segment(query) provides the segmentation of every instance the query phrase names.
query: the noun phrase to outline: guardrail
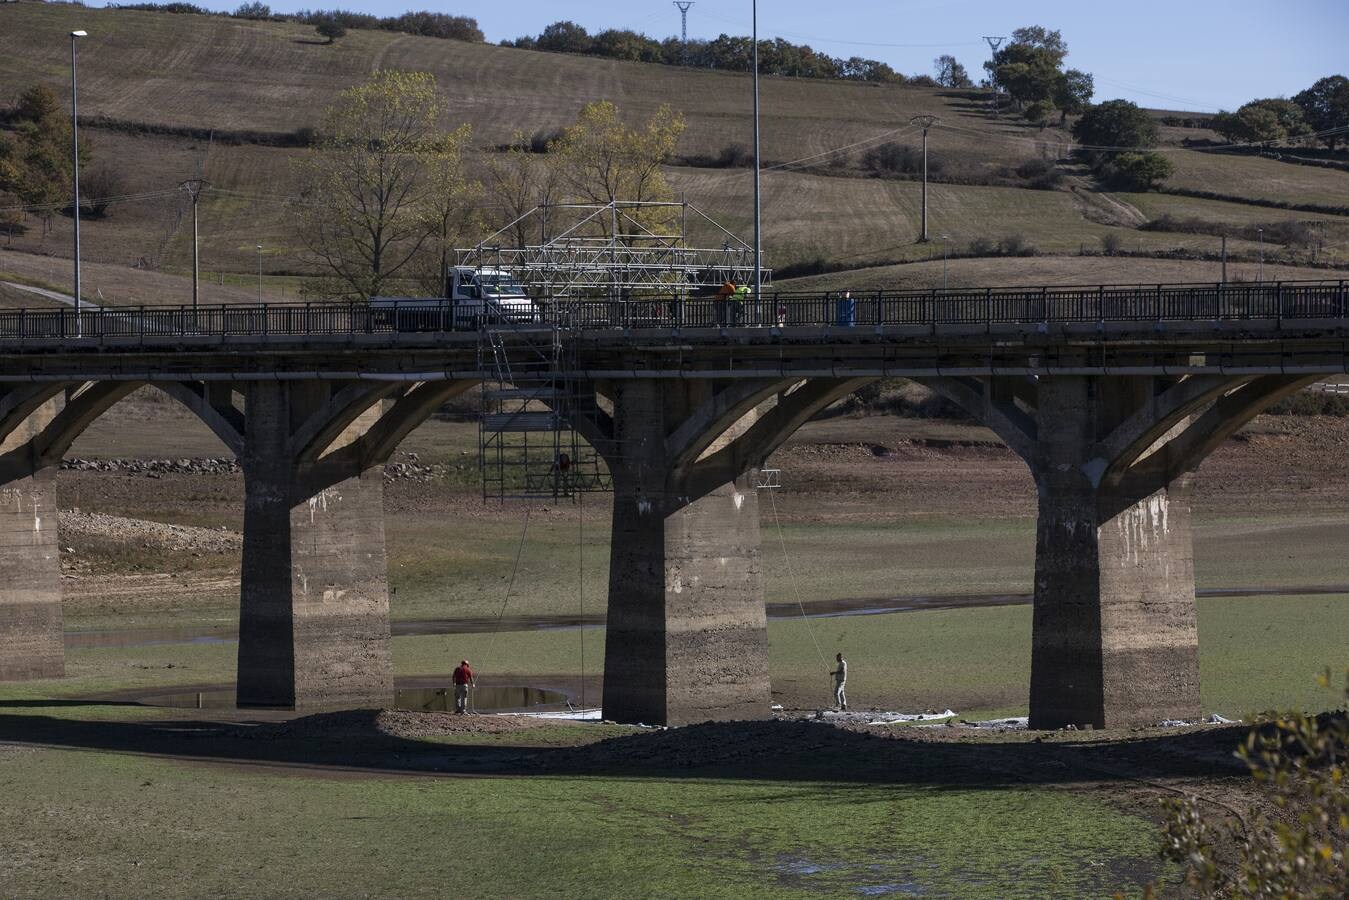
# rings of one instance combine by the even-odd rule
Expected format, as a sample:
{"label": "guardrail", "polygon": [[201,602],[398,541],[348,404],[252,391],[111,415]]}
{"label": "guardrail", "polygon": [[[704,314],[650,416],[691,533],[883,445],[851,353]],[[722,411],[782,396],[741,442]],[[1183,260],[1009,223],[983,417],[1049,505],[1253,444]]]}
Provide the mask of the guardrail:
{"label": "guardrail", "polygon": [[[776,291],[741,302],[710,297],[542,302],[532,323],[590,329],[846,326],[1009,325],[1109,322],[1211,322],[1328,320],[1349,318],[1349,293],[1345,281],[1230,284],[1013,288],[809,293]],[[77,311],[70,309],[24,309],[0,311],[0,341],[61,340],[96,342],[105,339],[195,337],[349,335],[382,333],[466,331],[493,323],[458,316],[448,301],[434,305],[422,300],[373,308],[363,303],[318,302],[246,305],[109,307]]]}

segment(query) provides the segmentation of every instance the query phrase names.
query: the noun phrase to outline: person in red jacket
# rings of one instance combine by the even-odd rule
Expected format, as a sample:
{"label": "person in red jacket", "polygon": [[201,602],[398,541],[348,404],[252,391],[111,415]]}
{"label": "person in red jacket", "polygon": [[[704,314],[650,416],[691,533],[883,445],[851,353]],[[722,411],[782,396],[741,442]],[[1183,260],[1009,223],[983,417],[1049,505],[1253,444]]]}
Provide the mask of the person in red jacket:
{"label": "person in red jacket", "polygon": [[475,685],[475,676],[468,662],[465,658],[453,672],[453,680],[455,692],[455,699],[456,713],[464,715],[467,711],[469,687]]}

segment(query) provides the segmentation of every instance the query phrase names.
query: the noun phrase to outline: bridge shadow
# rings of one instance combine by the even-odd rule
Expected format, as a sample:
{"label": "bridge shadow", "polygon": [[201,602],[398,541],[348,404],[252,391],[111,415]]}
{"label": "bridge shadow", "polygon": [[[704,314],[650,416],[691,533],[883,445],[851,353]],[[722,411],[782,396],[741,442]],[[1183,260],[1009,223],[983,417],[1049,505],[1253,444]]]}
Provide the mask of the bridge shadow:
{"label": "bridge shadow", "polygon": [[884,734],[843,729],[807,721],[715,723],[619,736],[583,746],[532,747],[527,738],[535,729],[497,735],[498,743],[447,743],[390,733],[382,726],[378,709],[312,715],[285,721],[220,722],[186,718],[146,721],[88,721],[30,714],[0,714],[0,743],[128,753],[174,759],[337,773],[589,776],[632,778],[756,780],[919,785],[939,789],[989,789],[1035,785],[1130,782],[1141,779],[1242,777],[1247,770],[1231,755],[1247,730],[1243,725],[1134,736],[1081,737],[1016,735],[1004,740],[972,739],[967,731],[949,735],[947,729],[897,730]]}

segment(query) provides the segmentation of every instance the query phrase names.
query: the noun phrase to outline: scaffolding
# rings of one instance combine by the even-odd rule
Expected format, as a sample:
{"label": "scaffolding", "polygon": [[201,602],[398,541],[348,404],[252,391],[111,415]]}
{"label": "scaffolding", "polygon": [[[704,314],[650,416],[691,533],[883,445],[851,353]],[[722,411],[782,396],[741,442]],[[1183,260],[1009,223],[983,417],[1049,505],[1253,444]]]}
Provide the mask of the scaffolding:
{"label": "scaffolding", "polygon": [[[471,248],[456,251],[456,266],[506,271],[523,286],[534,302],[554,306],[550,326],[504,321],[487,324],[479,334],[479,369],[493,374],[483,385],[479,435],[479,456],[484,500],[558,500],[612,489],[612,481],[599,452],[576,430],[577,417],[588,413],[596,398],[578,381],[577,339],[580,320],[567,315],[567,302],[589,299],[636,300],[654,297],[679,300],[728,282],[752,283],[755,276],[754,248],[688,202],[613,201],[608,203],[539,205]],[[694,246],[689,239],[690,224],[702,235],[711,235],[720,246]],[[539,234],[538,245],[503,246],[526,234]],[[767,282],[770,272],[762,269],[761,282]]]}
{"label": "scaffolding", "polygon": [[[590,204],[574,203],[539,205],[472,247],[455,251],[458,266],[507,270],[540,301],[593,298],[622,299],[652,295],[680,297],[727,282],[752,283],[755,273],[753,248],[689,202],[614,201]],[[690,224],[712,235],[721,246],[690,246]],[[521,233],[539,233],[541,242],[521,247],[505,246]],[[761,282],[769,281],[771,270],[761,271]]]}
{"label": "scaffolding", "polygon": [[[481,370],[493,372],[492,378],[483,382],[479,435],[479,456],[484,500],[560,500],[584,493],[609,491],[612,483],[596,449],[583,439],[575,427],[575,418],[593,398],[582,395],[576,373],[575,345],[561,327],[512,329],[508,326],[483,330],[479,348]],[[505,341],[506,335],[511,337],[509,349]]]}

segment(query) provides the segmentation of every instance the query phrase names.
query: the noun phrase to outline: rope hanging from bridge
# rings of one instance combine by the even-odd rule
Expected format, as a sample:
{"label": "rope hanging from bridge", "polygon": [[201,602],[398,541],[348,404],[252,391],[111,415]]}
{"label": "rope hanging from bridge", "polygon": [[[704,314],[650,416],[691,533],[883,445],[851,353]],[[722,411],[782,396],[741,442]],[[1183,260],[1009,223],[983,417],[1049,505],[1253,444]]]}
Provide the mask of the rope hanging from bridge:
{"label": "rope hanging from bridge", "polygon": [[828,668],[829,664],[816,637],[808,615],[805,610],[792,564],[786,545],[783,531],[778,514],[773,490],[766,491],[770,499],[770,504],[784,562],[800,614],[822,665]]}
{"label": "rope hanging from bridge", "polygon": [[522,530],[510,575],[503,600],[495,620],[489,639],[484,659],[493,659],[492,653],[517,575],[529,527],[531,509],[526,506]]}

